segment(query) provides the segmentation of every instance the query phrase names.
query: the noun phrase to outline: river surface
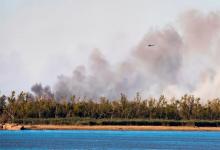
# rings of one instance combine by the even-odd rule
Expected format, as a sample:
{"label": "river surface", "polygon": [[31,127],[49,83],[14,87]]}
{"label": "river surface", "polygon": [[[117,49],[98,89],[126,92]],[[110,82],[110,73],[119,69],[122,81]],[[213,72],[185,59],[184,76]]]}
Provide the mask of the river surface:
{"label": "river surface", "polygon": [[134,149],[141,150],[139,149],[166,150],[179,150],[183,149],[190,150],[188,149],[197,150],[220,150],[220,132],[191,131],[126,131],[104,131],[82,130],[43,130],[39,131],[31,130],[25,130],[23,131],[0,131],[0,149],[41,149],[39,150],[48,149],[78,149],[101,150],[105,149],[120,150]]}

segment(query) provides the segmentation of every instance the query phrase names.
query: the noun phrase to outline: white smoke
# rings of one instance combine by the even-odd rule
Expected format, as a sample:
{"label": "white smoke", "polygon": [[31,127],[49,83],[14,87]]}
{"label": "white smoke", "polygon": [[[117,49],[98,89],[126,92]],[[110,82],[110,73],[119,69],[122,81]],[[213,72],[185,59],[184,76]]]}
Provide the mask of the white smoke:
{"label": "white smoke", "polygon": [[[186,93],[194,94],[203,98],[211,98],[220,96],[220,70],[219,66],[220,46],[220,12],[212,12],[205,14],[195,10],[192,10],[185,13],[179,17],[178,21],[179,27],[174,27],[170,25],[158,30],[152,30],[148,32],[132,51],[130,56],[124,61],[118,64],[112,65],[107,60],[102,54],[100,50],[96,49],[93,51],[89,59],[89,65],[80,66],[76,68],[71,76],[61,75],[55,85],[55,95],[58,97],[69,97],[72,95],[76,95],[82,97],[96,98],[101,96],[105,96],[111,99],[113,99],[119,96],[121,92],[124,93],[130,97],[134,96],[136,92],[141,92],[142,95],[147,96],[159,96],[161,93],[169,96],[180,96]],[[154,46],[149,46],[149,44],[154,44]]]}

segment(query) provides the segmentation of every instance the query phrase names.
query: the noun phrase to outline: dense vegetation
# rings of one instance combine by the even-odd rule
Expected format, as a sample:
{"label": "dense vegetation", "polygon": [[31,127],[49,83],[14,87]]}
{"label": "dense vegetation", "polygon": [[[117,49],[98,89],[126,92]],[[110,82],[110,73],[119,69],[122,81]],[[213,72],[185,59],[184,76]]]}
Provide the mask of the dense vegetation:
{"label": "dense vegetation", "polygon": [[22,92],[17,95],[13,91],[10,96],[0,95],[0,122],[13,122],[29,124],[78,124],[101,125],[185,125],[208,126],[219,126],[220,124],[220,113],[220,99],[218,98],[212,100],[208,100],[204,104],[200,102],[200,98],[197,98],[191,95],[185,95],[179,99],[172,98],[168,99],[163,95],[158,99],[152,98],[142,99],[138,93],[133,100],[128,100],[127,97],[123,93],[119,99],[111,101],[102,96],[99,100],[95,100],[83,98],[83,99],[73,96],[68,100],[64,98],[56,101],[54,97],[42,96],[34,96],[30,94]]}

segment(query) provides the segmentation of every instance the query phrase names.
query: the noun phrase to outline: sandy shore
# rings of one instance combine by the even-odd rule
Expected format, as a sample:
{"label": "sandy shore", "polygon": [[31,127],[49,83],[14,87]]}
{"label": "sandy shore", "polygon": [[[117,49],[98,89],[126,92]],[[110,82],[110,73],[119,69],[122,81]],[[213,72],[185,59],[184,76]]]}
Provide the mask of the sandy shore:
{"label": "sandy shore", "polygon": [[25,130],[26,129],[35,130],[133,130],[148,131],[152,130],[165,131],[202,131],[220,131],[220,127],[202,127],[184,126],[91,126],[73,125],[24,125]]}

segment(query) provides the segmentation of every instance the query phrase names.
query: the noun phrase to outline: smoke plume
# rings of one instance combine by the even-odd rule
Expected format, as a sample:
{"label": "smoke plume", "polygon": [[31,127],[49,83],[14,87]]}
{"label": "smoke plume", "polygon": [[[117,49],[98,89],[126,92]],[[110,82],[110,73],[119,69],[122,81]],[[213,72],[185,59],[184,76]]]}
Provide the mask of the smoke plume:
{"label": "smoke plume", "polygon": [[50,87],[48,86],[43,87],[41,84],[36,84],[31,87],[31,91],[38,97],[45,97],[50,99],[54,97],[54,94],[52,92]]}
{"label": "smoke plume", "polygon": [[[159,96],[160,94],[164,94],[168,96],[180,96],[186,93],[194,94],[203,98],[211,98],[220,96],[220,70],[219,66],[220,46],[220,12],[211,12],[207,14],[194,10],[192,10],[181,15],[177,20],[177,26],[168,25],[162,29],[149,31],[143,38],[131,51],[131,55],[119,64],[110,64],[101,51],[97,49],[93,50],[89,59],[89,65],[79,66],[74,70],[72,75],[63,75],[59,76],[54,88],[56,97],[69,97],[72,95],[76,95],[82,97],[96,98],[101,96],[105,96],[111,99],[118,97],[120,93],[124,93],[130,97],[134,96],[136,92],[140,92],[143,96]],[[42,88],[40,85],[40,90],[36,87],[32,90],[37,94],[41,94],[45,89],[42,92]]]}

